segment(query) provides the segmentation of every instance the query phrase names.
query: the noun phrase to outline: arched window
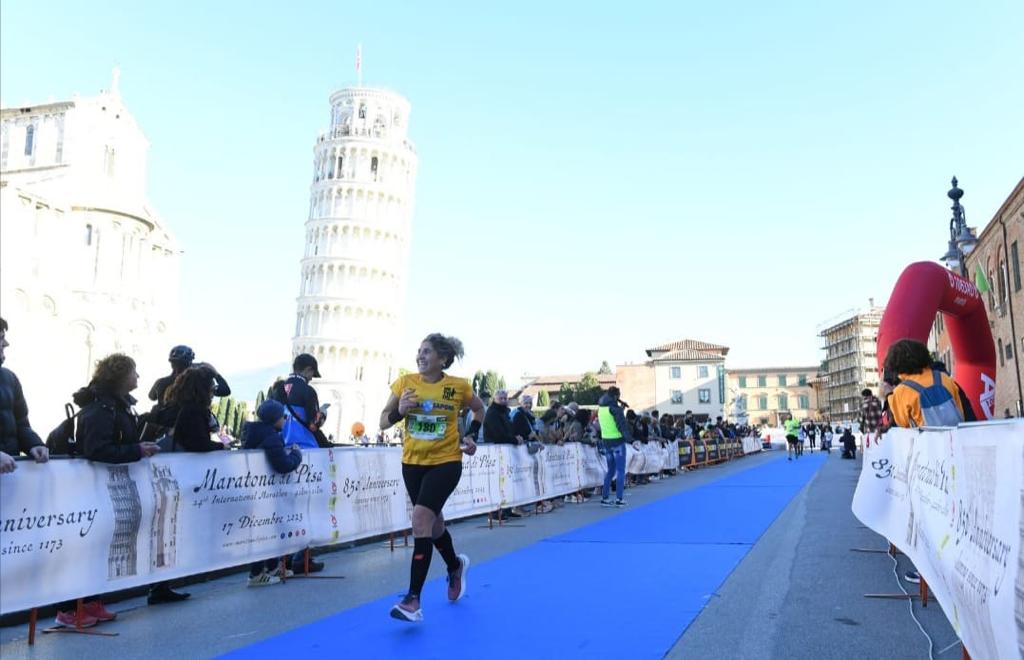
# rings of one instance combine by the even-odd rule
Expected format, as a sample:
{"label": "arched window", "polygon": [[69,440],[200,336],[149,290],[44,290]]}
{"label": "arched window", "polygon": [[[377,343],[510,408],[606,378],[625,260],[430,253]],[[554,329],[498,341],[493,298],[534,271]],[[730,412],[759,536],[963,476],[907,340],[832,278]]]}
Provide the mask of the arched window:
{"label": "arched window", "polygon": [[998,298],[1001,304],[1005,304],[1008,289],[1007,284],[1008,284],[1006,274],[1006,264],[1004,259],[1000,257],[998,265],[998,273],[997,277],[998,287]]}
{"label": "arched window", "polygon": [[26,136],[24,154],[26,156],[32,156],[34,147],[35,125],[29,125],[26,130]]}
{"label": "arched window", "polygon": [[88,247],[92,245],[93,237],[93,227],[91,224],[87,224],[85,228],[85,243]]}
{"label": "arched window", "polygon": [[377,180],[378,168],[379,161],[378,157],[374,156],[371,160],[371,174],[374,180]]}
{"label": "arched window", "polygon": [[366,118],[366,105],[364,104],[360,104],[358,112],[358,116],[361,120]]}
{"label": "arched window", "polygon": [[344,161],[343,156],[339,155],[337,158],[337,178],[343,178],[342,170]]}

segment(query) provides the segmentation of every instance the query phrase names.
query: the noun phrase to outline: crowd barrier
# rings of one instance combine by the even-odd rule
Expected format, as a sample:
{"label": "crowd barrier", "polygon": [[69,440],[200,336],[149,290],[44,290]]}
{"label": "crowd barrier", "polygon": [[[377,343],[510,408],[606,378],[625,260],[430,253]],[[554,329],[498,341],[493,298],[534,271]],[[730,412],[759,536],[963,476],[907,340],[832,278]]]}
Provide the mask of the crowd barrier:
{"label": "crowd barrier", "polygon": [[762,451],[762,441],[755,437],[745,437],[740,439],[736,438],[722,439],[689,439],[676,441],[678,445],[679,462],[682,467],[692,468],[713,464],[734,458]]}
{"label": "crowd barrier", "polygon": [[[202,454],[170,453],[119,466],[79,460],[54,460],[44,464],[20,461],[16,472],[0,477],[0,614],[7,613],[278,557],[312,546],[322,546],[388,534],[410,528],[410,505],[401,477],[401,448],[372,447],[304,450],[302,464],[292,474],[275,474],[262,451],[211,452]],[[464,456],[462,478],[443,511],[446,518],[457,519],[568,494],[602,484],[608,462],[593,446],[570,442],[564,446],[548,445],[533,455],[524,446],[480,445],[474,457]],[[627,444],[627,470],[635,475],[679,468],[678,446],[674,443],[645,443],[638,451]]]}
{"label": "crowd barrier", "polygon": [[1024,656],[1024,450],[1024,419],[967,424],[951,429],[892,429],[864,451],[864,463],[852,504],[854,515],[910,558],[973,658],[1007,658]]}

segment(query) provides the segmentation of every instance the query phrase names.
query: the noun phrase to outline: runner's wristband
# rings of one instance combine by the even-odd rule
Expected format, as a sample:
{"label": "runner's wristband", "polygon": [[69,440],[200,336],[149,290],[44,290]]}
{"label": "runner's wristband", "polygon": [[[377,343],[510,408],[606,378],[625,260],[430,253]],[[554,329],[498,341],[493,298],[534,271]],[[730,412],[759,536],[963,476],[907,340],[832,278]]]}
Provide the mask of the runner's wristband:
{"label": "runner's wristband", "polygon": [[393,425],[404,419],[404,415],[403,415],[397,410],[391,410],[388,415],[388,420],[389,424]]}
{"label": "runner's wristband", "polygon": [[478,437],[479,432],[481,427],[481,422],[474,419],[471,423],[467,432],[466,436]]}

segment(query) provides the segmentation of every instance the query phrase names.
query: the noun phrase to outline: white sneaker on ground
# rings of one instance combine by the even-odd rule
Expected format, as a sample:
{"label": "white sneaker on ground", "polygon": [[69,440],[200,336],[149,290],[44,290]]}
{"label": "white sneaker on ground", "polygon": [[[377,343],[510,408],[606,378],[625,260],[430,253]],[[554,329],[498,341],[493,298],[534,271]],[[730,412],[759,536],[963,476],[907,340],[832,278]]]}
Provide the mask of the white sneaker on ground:
{"label": "white sneaker on ground", "polygon": [[278,584],[281,582],[280,578],[276,575],[271,574],[264,571],[258,575],[249,577],[247,587],[257,587]]}

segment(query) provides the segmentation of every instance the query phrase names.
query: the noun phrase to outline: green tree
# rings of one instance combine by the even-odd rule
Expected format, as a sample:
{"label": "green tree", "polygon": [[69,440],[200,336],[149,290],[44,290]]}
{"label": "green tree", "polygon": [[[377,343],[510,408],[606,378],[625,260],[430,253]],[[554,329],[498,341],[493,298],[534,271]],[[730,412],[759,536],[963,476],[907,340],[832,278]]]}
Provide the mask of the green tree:
{"label": "green tree", "polygon": [[602,375],[609,375],[613,373],[607,361],[602,361],[602,362],[597,374]]}
{"label": "green tree", "polygon": [[582,377],[580,381],[576,384],[574,394],[574,400],[581,405],[592,405],[597,403],[601,393],[601,388],[596,375],[592,372],[587,372]]}
{"label": "green tree", "polygon": [[481,387],[484,383],[486,373],[478,369],[474,374],[471,381],[471,385],[474,392],[479,393]]}
{"label": "green tree", "polygon": [[574,400],[575,392],[574,388],[567,383],[562,383],[559,390],[558,399],[563,405]]}
{"label": "green tree", "polygon": [[266,394],[261,390],[256,394],[255,405],[257,409],[262,405],[266,399]]}
{"label": "green tree", "polygon": [[540,390],[537,396],[536,401],[538,407],[548,407],[550,404],[550,398],[546,390]]}
{"label": "green tree", "polygon": [[483,389],[493,396],[494,393],[499,389],[505,389],[505,383],[504,378],[499,375],[495,370],[488,370],[484,375],[482,385]]}

